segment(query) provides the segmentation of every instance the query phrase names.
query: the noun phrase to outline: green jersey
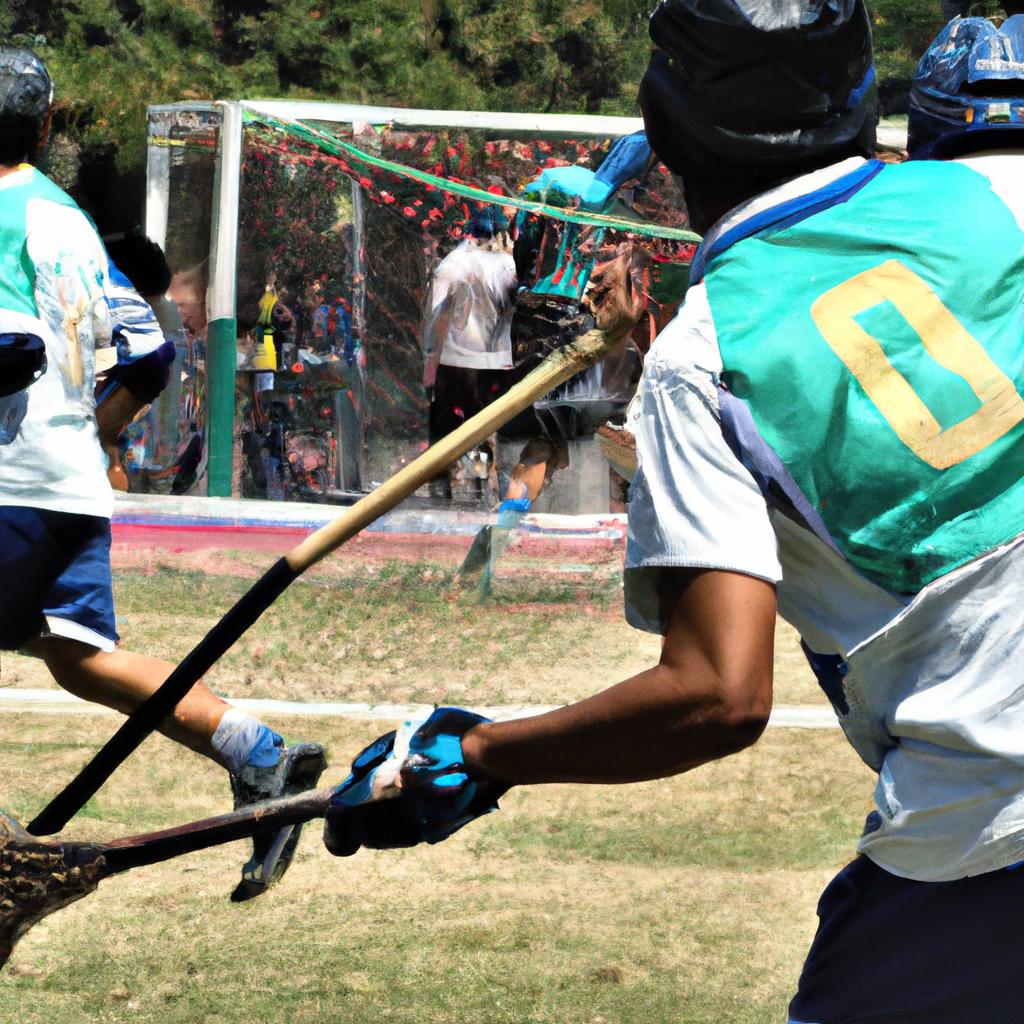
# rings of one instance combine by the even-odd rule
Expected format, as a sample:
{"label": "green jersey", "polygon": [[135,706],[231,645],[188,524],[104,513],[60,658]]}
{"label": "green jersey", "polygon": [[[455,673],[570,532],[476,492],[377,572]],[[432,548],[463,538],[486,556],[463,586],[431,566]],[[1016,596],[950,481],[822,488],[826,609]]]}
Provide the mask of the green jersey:
{"label": "green jersey", "polygon": [[893,591],[909,593],[1018,535],[1024,516],[1024,205],[1019,186],[1003,188],[965,164],[912,162],[899,165],[868,164],[828,189],[745,222],[740,237],[725,235],[708,251],[703,271],[723,363],[723,384],[746,405],[764,442],[776,453],[844,556],[865,575]]}

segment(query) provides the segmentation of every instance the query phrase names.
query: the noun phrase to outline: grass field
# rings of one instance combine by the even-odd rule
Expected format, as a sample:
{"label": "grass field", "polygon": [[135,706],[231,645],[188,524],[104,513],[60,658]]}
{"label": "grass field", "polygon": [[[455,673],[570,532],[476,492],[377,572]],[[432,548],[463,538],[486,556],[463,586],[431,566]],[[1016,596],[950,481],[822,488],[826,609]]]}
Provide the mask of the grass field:
{"label": "grass field", "polygon": [[[489,598],[481,603],[475,590],[455,588],[453,565],[336,558],[318,566],[295,583],[218,665],[209,682],[218,692],[235,697],[406,703],[547,704],[574,701],[656,662],[660,639],[630,628],[623,619],[620,575],[599,565],[585,574],[556,573],[532,563],[509,559],[496,577]],[[173,660],[181,659],[270,563],[274,556],[251,552],[222,552],[216,557],[152,552],[118,568],[115,584],[119,631],[126,646]],[[808,705],[824,701],[788,626],[780,623],[777,641],[777,701]],[[6,654],[0,661],[0,686],[53,686],[43,666],[31,659]]]}
{"label": "grass field", "polygon": [[[252,1022],[651,1024],[753,1024],[785,1020],[785,1007],[813,928],[816,897],[832,872],[849,858],[871,793],[869,776],[836,731],[770,730],[754,750],[678,778],[629,787],[540,787],[509,792],[500,811],[437,847],[332,859],[309,825],[292,871],[278,888],[254,903],[234,907],[226,900],[245,852],[239,843],[109,879],[97,892],[30,930],[0,980],[0,1020],[30,1024],[59,1021],[248,1024]],[[377,701],[561,702],[628,674],[656,657],[658,642],[622,626],[615,578],[566,581],[533,575],[500,579],[493,601],[451,591],[449,567],[424,565],[359,565],[339,561],[294,587],[218,671],[217,686],[232,695]],[[222,771],[156,737],[132,758],[68,828],[72,838],[108,839],[219,812],[230,802]],[[126,643],[179,657],[246,585],[239,579],[163,563],[119,572],[118,595]],[[32,815],[112,731],[112,717],[7,715],[0,735],[5,809],[24,820]],[[327,782],[340,780],[351,754],[387,727],[381,723],[281,718],[272,722],[289,736],[324,738],[332,756]],[[818,701],[788,631],[779,632],[778,699],[789,704]],[[39,685],[45,680],[33,662],[4,656],[2,685]]]}

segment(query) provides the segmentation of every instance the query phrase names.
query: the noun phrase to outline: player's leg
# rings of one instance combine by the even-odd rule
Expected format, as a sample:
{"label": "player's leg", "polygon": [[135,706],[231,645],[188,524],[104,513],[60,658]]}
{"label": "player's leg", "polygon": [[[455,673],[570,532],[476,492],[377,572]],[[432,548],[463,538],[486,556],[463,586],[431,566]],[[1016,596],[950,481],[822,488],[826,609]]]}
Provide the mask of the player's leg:
{"label": "player's leg", "polygon": [[[465,419],[460,396],[462,379],[459,368],[440,364],[437,368],[435,379],[430,392],[430,401],[428,413],[428,440],[431,447],[461,425]],[[447,467],[431,480],[429,486],[431,497],[448,499],[452,497],[451,479],[452,469]]]}
{"label": "player's leg", "polygon": [[[64,553],[59,570],[51,575],[45,594],[39,599],[37,635],[24,645],[26,650],[42,658],[59,686],[83,698],[129,715],[164,682],[174,667],[171,662],[117,648],[110,562],[110,527],[106,519],[40,511],[36,514],[50,540]],[[212,740],[228,705],[200,682],[182,702],[160,730],[169,737],[225,765]]]}
{"label": "player's leg", "polygon": [[[112,650],[102,650],[88,643],[58,635],[47,634],[28,644],[27,651],[43,659],[56,682],[64,689],[89,702],[100,704],[127,715],[136,709],[164,682],[175,666],[170,662],[117,647]],[[212,742],[222,718],[230,706],[200,681],[179,703],[171,716],[161,724],[160,731],[169,738],[220,763],[225,763]]]}
{"label": "player's leg", "polygon": [[[31,606],[19,607],[9,598],[0,605],[0,631],[5,647],[22,647],[44,659],[59,685],[84,698],[130,714],[166,679],[174,666],[169,662],[117,648],[109,556],[111,527],[106,519],[29,509],[0,515],[0,552],[20,570],[18,578],[30,580]],[[229,769],[236,807],[308,789],[315,785],[326,759],[320,744],[302,743],[286,748],[283,739],[268,726],[227,704],[200,682],[162,725],[164,734]],[[296,828],[254,839],[254,853],[232,898],[249,899],[276,881],[288,866],[299,834]]]}

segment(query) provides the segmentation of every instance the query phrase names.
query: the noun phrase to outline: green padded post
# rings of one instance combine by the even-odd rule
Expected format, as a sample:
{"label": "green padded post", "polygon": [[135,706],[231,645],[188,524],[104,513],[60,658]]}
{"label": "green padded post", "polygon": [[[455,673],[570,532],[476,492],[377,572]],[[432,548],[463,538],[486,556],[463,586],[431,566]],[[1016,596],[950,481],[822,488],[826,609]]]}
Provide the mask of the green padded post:
{"label": "green padded post", "polygon": [[207,346],[207,384],[208,418],[207,448],[208,454],[207,477],[207,492],[209,496],[231,497],[235,394],[236,350],[236,321],[232,316],[209,321],[208,325]]}

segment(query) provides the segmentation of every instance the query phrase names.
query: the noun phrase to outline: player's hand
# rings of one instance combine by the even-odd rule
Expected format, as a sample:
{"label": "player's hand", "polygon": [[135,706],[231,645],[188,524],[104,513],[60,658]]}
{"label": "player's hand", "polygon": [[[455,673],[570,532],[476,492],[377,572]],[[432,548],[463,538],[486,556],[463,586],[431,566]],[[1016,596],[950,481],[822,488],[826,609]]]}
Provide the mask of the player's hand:
{"label": "player's hand", "polygon": [[424,720],[407,721],[396,731],[386,734],[364,749],[353,761],[350,774],[334,793],[325,817],[324,842],[331,854],[350,857],[361,847],[380,849],[408,847],[423,842],[438,843],[478,816],[498,809],[497,800],[508,787],[471,776],[463,763],[461,739],[473,726],[490,720],[461,708],[441,707]]}
{"label": "player's hand", "polygon": [[642,293],[635,280],[632,249],[628,246],[621,246],[615,256],[607,262],[596,264],[590,276],[586,293],[586,304],[592,309],[598,325],[610,339],[617,341],[626,337],[643,314],[645,306]]}

